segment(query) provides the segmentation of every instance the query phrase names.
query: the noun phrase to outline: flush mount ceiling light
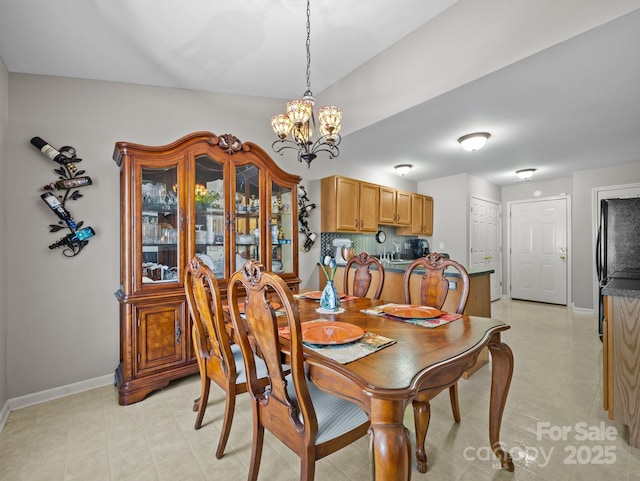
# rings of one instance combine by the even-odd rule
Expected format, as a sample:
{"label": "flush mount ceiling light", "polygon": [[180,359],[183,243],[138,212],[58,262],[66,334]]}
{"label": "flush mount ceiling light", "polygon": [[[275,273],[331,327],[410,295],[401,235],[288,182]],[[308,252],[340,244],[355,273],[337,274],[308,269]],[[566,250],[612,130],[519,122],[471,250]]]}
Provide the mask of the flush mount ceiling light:
{"label": "flush mount ceiling light", "polygon": [[406,175],[412,168],[412,164],[399,164],[401,165],[396,165],[394,168],[398,174],[402,176]]}
{"label": "flush mount ceiling light", "polygon": [[484,146],[491,135],[486,132],[477,132],[475,133],[471,133],[458,138],[458,141],[465,150],[470,151],[476,151],[480,149]]}
{"label": "flush mount ceiling light", "polygon": [[[341,140],[339,133],[341,128],[342,111],[339,107],[330,105],[321,108],[318,112],[318,125],[313,112],[315,100],[310,89],[310,66],[311,62],[310,45],[310,1],[307,0],[306,47],[307,58],[306,77],[306,91],[301,99],[292,100],[287,103],[287,113],[273,116],[271,120],[271,125],[278,138],[272,145],[273,150],[278,153],[283,154],[283,149],[289,148],[298,150],[298,162],[305,161],[309,167],[312,160],[316,158],[318,152],[327,152],[330,158],[336,158],[339,154],[338,146]],[[293,139],[286,139],[290,133]],[[313,141],[314,135],[317,140]]]}
{"label": "flush mount ceiling light", "polygon": [[531,179],[536,170],[537,169],[531,168],[527,168],[529,169],[523,169],[516,171],[516,173],[521,180],[527,180]]}

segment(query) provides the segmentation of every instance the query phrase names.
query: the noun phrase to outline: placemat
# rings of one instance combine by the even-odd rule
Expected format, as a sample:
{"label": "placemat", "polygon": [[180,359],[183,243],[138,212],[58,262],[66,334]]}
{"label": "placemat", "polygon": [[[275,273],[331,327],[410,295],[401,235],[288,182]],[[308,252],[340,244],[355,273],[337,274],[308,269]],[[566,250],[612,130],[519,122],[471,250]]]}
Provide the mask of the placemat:
{"label": "placemat", "polygon": [[443,313],[440,317],[424,319],[423,318],[417,319],[404,318],[390,315],[384,312],[383,313],[383,308],[392,306],[401,305],[403,304],[390,303],[370,308],[362,309],[361,312],[371,315],[384,317],[390,319],[409,323],[429,328],[434,328],[448,323],[464,317],[460,314],[454,313]]}
{"label": "placemat", "polygon": [[[320,345],[304,343],[305,346],[321,354],[342,364],[346,364],[364,357],[386,347],[396,343],[395,339],[387,338],[371,332],[365,332],[364,336],[359,340],[355,342],[339,345]],[[289,327],[283,327],[279,329],[279,336],[289,338]],[[326,322],[326,319],[317,319],[309,322],[317,322],[319,321]]]}

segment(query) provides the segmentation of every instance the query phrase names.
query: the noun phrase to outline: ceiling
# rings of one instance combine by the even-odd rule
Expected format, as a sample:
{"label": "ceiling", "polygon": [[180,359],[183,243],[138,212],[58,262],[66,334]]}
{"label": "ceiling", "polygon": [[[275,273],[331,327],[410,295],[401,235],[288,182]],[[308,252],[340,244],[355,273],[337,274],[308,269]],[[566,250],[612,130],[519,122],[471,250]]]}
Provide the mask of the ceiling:
{"label": "ceiling", "polygon": [[[464,173],[475,175],[502,186],[516,182],[515,169],[536,167],[536,181],[570,176],[572,171],[640,161],[640,9],[596,27],[406,110],[343,137],[340,157],[353,164],[393,172],[392,165],[403,163],[415,165],[406,178],[417,181]],[[97,0],[80,2],[73,0],[0,0],[0,56],[10,72],[84,78],[286,99],[303,94],[305,87],[305,9],[302,0],[236,0],[232,1],[187,0],[176,10],[172,0]],[[317,95],[444,11],[458,0],[366,0],[314,0],[311,6],[312,89]],[[485,148],[473,154],[462,150],[455,139],[477,129],[493,134]],[[519,32],[514,32],[507,42],[517,42]]]}

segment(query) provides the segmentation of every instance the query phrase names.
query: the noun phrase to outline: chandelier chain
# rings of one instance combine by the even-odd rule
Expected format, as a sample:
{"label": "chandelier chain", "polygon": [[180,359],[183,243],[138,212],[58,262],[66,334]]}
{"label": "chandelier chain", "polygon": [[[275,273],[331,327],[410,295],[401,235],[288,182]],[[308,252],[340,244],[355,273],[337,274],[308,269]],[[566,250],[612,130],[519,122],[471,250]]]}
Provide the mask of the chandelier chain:
{"label": "chandelier chain", "polygon": [[311,96],[310,81],[311,60],[310,45],[310,0],[307,0],[307,16],[306,31],[307,35],[306,42],[307,68],[306,66],[306,79],[307,91]]}

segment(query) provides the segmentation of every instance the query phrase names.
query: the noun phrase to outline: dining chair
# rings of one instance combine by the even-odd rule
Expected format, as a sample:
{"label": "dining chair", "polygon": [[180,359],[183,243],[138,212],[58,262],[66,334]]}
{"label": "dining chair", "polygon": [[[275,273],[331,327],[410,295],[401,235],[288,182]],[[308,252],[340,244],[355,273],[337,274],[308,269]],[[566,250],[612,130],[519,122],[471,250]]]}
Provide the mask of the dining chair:
{"label": "dining chair", "polygon": [[[201,390],[200,397],[194,401],[193,410],[197,415],[194,428],[197,430],[201,428],[210,392],[210,381],[213,380],[226,394],[225,408],[221,433],[216,452],[216,459],[223,456],[233,420],[236,395],[247,391],[245,370],[240,347],[232,342],[225,327],[224,314],[219,287],[213,271],[195,256],[187,265],[184,276],[184,285],[189,312],[193,321],[192,334],[193,344],[201,379]],[[266,369],[262,360],[256,360],[257,376],[264,386]]]}
{"label": "dining chair", "polygon": [[353,277],[352,291],[351,295],[359,297],[366,297],[372,285],[373,276],[370,270],[371,266],[375,266],[379,272],[378,276],[377,285],[373,295],[373,299],[380,299],[384,284],[385,276],[384,268],[380,261],[366,252],[362,252],[352,258],[345,264],[343,286],[345,294],[349,295],[349,278],[352,265],[356,265],[355,271]]}
{"label": "dining chair", "polygon": [[[447,257],[440,253],[432,253],[417,259],[410,264],[405,272],[403,280],[405,303],[410,304],[418,304],[441,309],[445,302],[449,290],[450,280],[445,277],[446,269],[454,269],[460,277],[462,286],[456,312],[461,315],[465,308],[469,294],[470,279],[467,271],[460,263]],[[418,394],[412,402],[413,406],[416,435],[416,455],[419,472],[426,472],[427,461],[424,446],[430,418],[430,406],[429,401],[445,388],[449,387],[450,400],[454,419],[456,423],[460,423],[460,412],[458,398],[457,380],[451,383],[444,384],[441,389]],[[413,271],[419,268],[424,268],[424,275],[412,277],[415,278],[419,277],[419,299],[411,299],[411,281]]]}
{"label": "dining chair", "polygon": [[[265,428],[300,457],[300,480],[313,481],[316,461],[337,451],[365,435],[370,424],[366,413],[357,405],[321,390],[308,379],[305,372],[305,357],[298,309],[288,285],[277,274],[266,271],[264,266],[257,262],[249,261],[233,274],[229,282],[229,303],[236,339],[241,348],[245,362],[248,389],[252,402],[253,424],[253,441],[248,480],[253,481],[257,479],[260,465]],[[260,355],[266,364],[270,383],[266,388],[258,385],[255,361],[255,355]],[[284,365],[281,353],[281,341],[279,327],[289,328],[290,356]],[[241,317],[236,300],[242,291],[246,291],[245,316]],[[270,300],[274,300],[283,306],[285,314],[277,317]]]}

